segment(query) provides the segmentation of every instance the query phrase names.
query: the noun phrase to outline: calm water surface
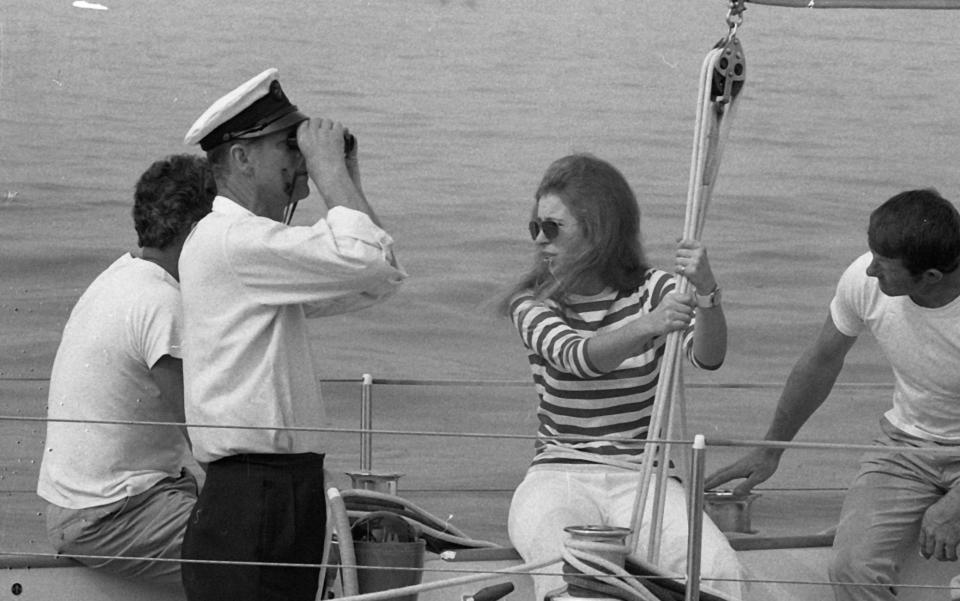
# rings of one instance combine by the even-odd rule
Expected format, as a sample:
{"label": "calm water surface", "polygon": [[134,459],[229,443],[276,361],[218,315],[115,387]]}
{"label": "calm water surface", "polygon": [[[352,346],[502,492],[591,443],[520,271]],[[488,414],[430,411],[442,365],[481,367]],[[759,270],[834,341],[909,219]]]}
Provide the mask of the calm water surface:
{"label": "calm water surface", "polygon": [[[43,415],[45,382],[10,381],[7,376],[46,377],[69,309],[93,277],[136,242],[129,216],[133,183],[150,162],[169,153],[191,151],[181,141],[190,124],[216,98],[267,67],[278,67],[287,93],[304,111],[344,121],[359,138],[365,191],[393,235],[410,278],[396,298],[362,313],[320,320],[311,325],[317,362],[324,377],[504,378],[528,378],[518,338],[507,321],[493,316],[490,301],[526,266],[531,249],[525,226],[537,182],[549,162],[572,151],[590,151],[620,166],[641,199],[645,242],[655,264],[667,264],[684,215],[699,64],[725,30],[726,3],[720,0],[352,0],[289,2],[182,0],[104,0],[107,12],[73,8],[69,0],[0,0],[0,414]],[[801,349],[816,334],[840,270],[862,251],[866,216],[881,201],[907,187],[936,186],[949,198],[960,199],[960,150],[956,124],[960,109],[960,11],[815,11],[749,6],[741,32],[749,71],[703,235],[723,288],[730,329],[730,354],[723,370],[709,374],[687,372],[689,380],[781,382]],[[387,437],[376,442],[377,468],[407,472],[404,489],[512,490],[527,465],[530,442]],[[405,393],[385,386],[376,411],[383,424],[403,430],[532,433],[534,396],[528,387],[458,391],[437,387]],[[0,548],[48,552],[35,485],[43,434],[39,422],[0,422]],[[775,390],[697,392],[692,413],[712,436],[760,437]],[[841,391],[801,436],[867,442],[888,393]],[[472,532],[506,539],[502,528],[510,493],[450,499],[434,493],[412,499]],[[855,455],[788,454],[776,485],[843,486],[854,468]],[[889,382],[890,376],[874,345],[865,340],[848,359],[842,380]],[[355,387],[325,386],[335,425],[355,427]],[[356,466],[356,439],[330,443],[330,466]],[[302,224],[320,214],[317,200],[306,200],[296,214]]]}
{"label": "calm water surface", "polygon": [[[16,374],[48,368],[69,306],[94,275],[135,242],[128,214],[133,181],[153,159],[183,150],[182,137],[193,120],[218,96],[269,66],[277,66],[288,94],[304,111],[344,121],[360,139],[365,189],[395,239],[411,278],[400,295],[379,308],[314,324],[318,361],[324,376],[374,374],[425,377],[525,377],[524,359],[509,323],[492,316],[489,300],[526,266],[530,250],[525,225],[535,185],[549,161],[572,151],[591,151],[621,167],[642,200],[645,242],[655,263],[665,264],[682,225],[699,66],[706,52],[725,33],[725,2],[711,0],[503,1],[354,0],[292,3],[106,0],[107,12],[73,8],[68,0],[36,2],[0,0],[0,316],[11,351],[0,371]],[[960,198],[959,156],[956,121],[960,111],[960,13],[927,11],[813,11],[750,6],[740,35],[747,55],[748,77],[703,235],[724,289],[731,330],[731,356],[721,380],[779,380],[822,319],[839,271],[863,249],[866,214],[880,201],[907,187],[935,186],[950,198]],[[849,361],[848,380],[887,378],[882,362],[868,343]],[[304,201],[297,217],[305,222],[318,213],[315,201]]]}

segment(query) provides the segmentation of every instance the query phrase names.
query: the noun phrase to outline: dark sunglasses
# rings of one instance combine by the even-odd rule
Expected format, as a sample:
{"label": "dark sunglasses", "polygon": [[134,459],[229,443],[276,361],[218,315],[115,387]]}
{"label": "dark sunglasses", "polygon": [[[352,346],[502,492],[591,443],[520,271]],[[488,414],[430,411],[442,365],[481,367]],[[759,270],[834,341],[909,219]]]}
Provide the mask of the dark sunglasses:
{"label": "dark sunglasses", "polygon": [[532,239],[536,240],[541,231],[542,231],[545,238],[549,241],[555,240],[559,233],[559,223],[552,220],[533,220],[529,222],[529,231]]}

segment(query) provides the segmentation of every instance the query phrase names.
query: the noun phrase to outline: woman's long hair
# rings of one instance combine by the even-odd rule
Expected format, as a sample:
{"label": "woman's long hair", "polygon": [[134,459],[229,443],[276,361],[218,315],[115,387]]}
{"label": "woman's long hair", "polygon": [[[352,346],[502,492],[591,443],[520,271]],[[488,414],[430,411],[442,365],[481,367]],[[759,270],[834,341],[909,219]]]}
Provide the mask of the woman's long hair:
{"label": "woman's long hair", "polygon": [[549,166],[537,189],[531,217],[536,218],[538,201],[544,196],[551,194],[558,196],[570,212],[579,221],[581,231],[588,243],[584,252],[557,265],[550,266],[537,251],[532,269],[513,286],[500,304],[500,313],[509,314],[510,299],[523,290],[532,289],[538,298],[561,302],[564,296],[581,288],[584,283],[598,278],[604,285],[620,290],[638,287],[649,267],[643,251],[640,236],[640,210],[634,194],[623,175],[609,163],[589,154],[581,153],[559,158]]}

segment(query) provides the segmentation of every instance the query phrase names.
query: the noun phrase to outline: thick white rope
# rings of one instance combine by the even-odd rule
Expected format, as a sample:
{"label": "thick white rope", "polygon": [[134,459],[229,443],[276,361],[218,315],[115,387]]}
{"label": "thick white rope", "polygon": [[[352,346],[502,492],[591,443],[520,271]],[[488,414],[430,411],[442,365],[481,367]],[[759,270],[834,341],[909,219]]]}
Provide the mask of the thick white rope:
{"label": "thick white rope", "polygon": [[591,578],[606,585],[620,590],[627,600],[658,601],[657,597],[643,585],[641,581],[627,571],[623,567],[601,555],[597,552],[612,553],[626,558],[628,549],[625,545],[592,541],[581,541],[572,539],[566,541],[562,557],[566,564],[580,572],[583,576]]}
{"label": "thick white rope", "polygon": [[[683,232],[683,238],[699,239],[705,220],[706,209],[717,169],[722,136],[718,123],[730,120],[717,117],[712,95],[712,79],[717,65],[723,54],[723,47],[714,47],[707,55],[702,63],[687,202]],[[653,501],[647,557],[650,562],[656,564],[659,558],[663,507],[670,460],[669,448],[664,445],[652,442],[647,445],[631,521],[630,548],[636,548],[644,511],[647,505],[651,483],[656,476],[655,497]],[[684,406],[682,390],[682,353],[683,332],[675,331],[667,335],[648,435],[654,439],[662,437],[671,438],[675,420],[674,408]],[[689,289],[689,281],[679,273],[676,288],[679,293],[686,293]],[[727,108],[727,118],[734,103],[732,97]]]}
{"label": "thick white rope", "polygon": [[327,489],[328,507],[335,531],[338,537],[341,564],[340,571],[342,579],[342,591],[345,596],[349,596],[359,594],[359,586],[356,560],[351,528],[346,508],[340,491],[333,486]]}

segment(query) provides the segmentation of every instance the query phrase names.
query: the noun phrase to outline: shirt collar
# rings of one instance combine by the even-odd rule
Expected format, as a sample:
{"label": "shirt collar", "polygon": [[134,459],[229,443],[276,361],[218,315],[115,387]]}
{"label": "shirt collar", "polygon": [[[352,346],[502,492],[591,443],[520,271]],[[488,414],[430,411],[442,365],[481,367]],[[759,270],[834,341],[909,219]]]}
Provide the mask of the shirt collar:
{"label": "shirt collar", "polygon": [[254,213],[232,200],[222,195],[218,195],[213,199],[212,211],[229,215],[255,215]]}

